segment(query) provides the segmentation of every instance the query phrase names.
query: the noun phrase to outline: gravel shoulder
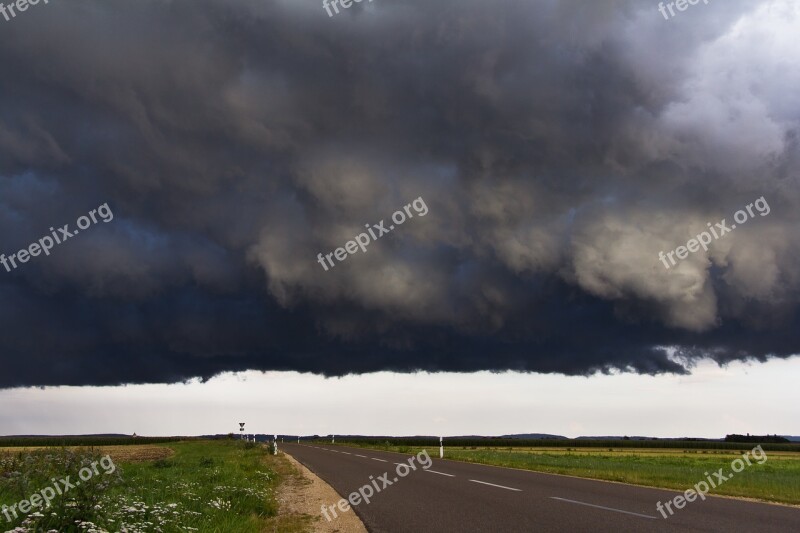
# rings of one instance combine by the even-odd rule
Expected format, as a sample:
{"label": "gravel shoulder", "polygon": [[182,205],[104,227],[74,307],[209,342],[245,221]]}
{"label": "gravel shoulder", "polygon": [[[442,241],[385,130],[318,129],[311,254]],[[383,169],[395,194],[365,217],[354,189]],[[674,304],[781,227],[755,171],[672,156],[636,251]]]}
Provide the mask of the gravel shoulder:
{"label": "gravel shoulder", "polygon": [[367,529],[354,512],[339,513],[337,518],[327,521],[320,512],[322,505],[333,505],[342,498],[333,488],[288,454],[280,452],[291,464],[294,471],[293,475],[288,475],[279,492],[278,500],[281,507],[280,514],[284,513],[308,517],[310,521],[310,531],[317,533],[366,533]]}

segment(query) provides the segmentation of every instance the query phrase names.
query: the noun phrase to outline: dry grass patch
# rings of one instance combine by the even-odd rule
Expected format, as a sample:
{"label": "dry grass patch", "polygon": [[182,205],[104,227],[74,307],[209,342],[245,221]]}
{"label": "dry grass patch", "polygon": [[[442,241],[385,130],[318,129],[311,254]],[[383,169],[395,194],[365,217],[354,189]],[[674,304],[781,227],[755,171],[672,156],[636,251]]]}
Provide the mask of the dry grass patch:
{"label": "dry grass patch", "polygon": [[[169,447],[158,445],[120,445],[116,446],[72,446],[67,448],[74,451],[76,450],[87,449],[100,452],[102,455],[109,454],[115,463],[134,463],[152,461],[161,459],[165,459],[174,455],[174,451]],[[6,447],[0,448],[0,454],[7,454],[24,453],[37,450],[43,450],[49,447]]]}
{"label": "dry grass patch", "polygon": [[123,445],[121,446],[109,446],[93,447],[92,449],[100,450],[102,454],[109,454],[115,462],[126,463],[133,463],[153,461],[161,459],[165,459],[173,456],[175,452],[169,447],[158,445]]}

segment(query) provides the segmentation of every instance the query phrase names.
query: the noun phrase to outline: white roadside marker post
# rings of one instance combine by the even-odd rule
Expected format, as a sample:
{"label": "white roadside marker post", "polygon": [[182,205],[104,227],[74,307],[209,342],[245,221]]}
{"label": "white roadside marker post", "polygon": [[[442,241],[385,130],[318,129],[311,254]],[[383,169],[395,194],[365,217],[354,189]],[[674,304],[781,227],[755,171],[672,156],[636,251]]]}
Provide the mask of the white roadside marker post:
{"label": "white roadside marker post", "polygon": [[273,455],[277,455],[278,451],[277,440],[277,435],[274,435],[274,442]]}
{"label": "white roadside marker post", "polygon": [[441,460],[444,456],[443,447],[443,437],[440,437],[440,458]]}
{"label": "white roadside marker post", "polygon": [[332,444],[335,444],[335,435],[332,435]]}

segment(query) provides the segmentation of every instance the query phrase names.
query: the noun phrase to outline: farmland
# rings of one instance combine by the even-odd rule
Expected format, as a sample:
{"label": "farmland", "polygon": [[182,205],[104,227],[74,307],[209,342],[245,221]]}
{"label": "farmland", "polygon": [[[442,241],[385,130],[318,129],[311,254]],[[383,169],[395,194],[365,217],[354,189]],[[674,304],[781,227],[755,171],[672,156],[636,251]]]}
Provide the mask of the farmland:
{"label": "farmland", "polygon": [[267,530],[303,531],[307,524],[302,517],[279,516],[276,494],[287,467],[283,458],[268,455],[262,446],[227,440],[195,441],[158,444],[81,448],[5,448],[0,454],[0,505],[11,506],[53,484],[52,478],[78,477],[78,470],[108,453],[116,467],[113,472],[101,472],[85,483],[54,499],[50,508],[42,512],[31,512],[11,520],[0,514],[4,530],[22,527],[17,531],[118,531],[122,528],[129,532],[228,531],[255,532]]}

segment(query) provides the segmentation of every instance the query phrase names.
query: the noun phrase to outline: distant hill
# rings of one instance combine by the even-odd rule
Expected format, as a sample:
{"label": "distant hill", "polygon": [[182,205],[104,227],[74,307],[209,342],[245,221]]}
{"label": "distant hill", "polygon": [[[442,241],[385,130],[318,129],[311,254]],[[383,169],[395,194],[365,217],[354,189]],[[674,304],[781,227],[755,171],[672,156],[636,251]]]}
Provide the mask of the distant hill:
{"label": "distant hill", "polygon": [[10,439],[17,438],[131,438],[131,435],[123,434],[89,434],[67,435],[40,435],[8,435],[0,436],[0,438],[6,438]]}
{"label": "distant hill", "polygon": [[575,439],[578,440],[668,440],[666,439],[660,439],[652,437],[640,436],[580,436]]}
{"label": "distant hill", "polygon": [[536,433],[530,433],[526,434],[520,434],[502,435],[501,438],[524,439],[567,439],[567,437],[559,435],[546,434]]}
{"label": "distant hill", "polygon": [[710,442],[720,442],[724,439],[699,438],[695,437],[676,437],[674,438],[670,437],[664,438],[658,437],[636,436],[580,436],[574,440],[626,440],[649,441],[687,441]]}
{"label": "distant hill", "polygon": [[787,443],[791,442],[789,439],[781,436],[773,435],[750,435],[730,434],[725,437],[725,442],[746,443]]}
{"label": "distant hill", "polygon": [[800,436],[793,436],[783,435],[782,437],[792,442],[800,442]]}

